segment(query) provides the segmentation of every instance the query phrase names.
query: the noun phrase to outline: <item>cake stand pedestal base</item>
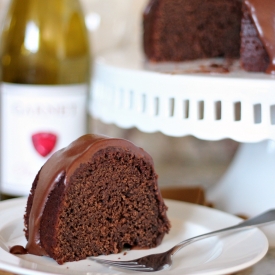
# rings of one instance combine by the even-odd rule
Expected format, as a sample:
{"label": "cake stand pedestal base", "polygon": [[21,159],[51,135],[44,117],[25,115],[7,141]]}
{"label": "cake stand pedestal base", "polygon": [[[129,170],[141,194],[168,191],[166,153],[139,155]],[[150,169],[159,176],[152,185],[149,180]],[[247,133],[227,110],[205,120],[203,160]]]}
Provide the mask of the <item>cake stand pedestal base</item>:
{"label": "cake stand pedestal base", "polygon": [[[222,178],[218,183],[207,190],[207,199],[214,203],[215,208],[234,214],[242,214],[251,217],[261,213],[271,208],[275,208],[275,141],[271,140],[267,140],[257,143],[242,143],[239,148],[229,168]],[[275,247],[275,225],[268,225],[261,228],[268,237],[270,245]]]}

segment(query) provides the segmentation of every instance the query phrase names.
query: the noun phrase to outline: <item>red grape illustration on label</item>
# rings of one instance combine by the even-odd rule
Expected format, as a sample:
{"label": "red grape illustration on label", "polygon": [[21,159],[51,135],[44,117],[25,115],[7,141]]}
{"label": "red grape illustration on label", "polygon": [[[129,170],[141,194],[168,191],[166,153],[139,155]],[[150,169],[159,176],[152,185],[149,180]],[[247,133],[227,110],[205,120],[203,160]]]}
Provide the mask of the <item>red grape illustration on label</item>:
{"label": "red grape illustration on label", "polygon": [[34,147],[39,154],[44,157],[48,156],[53,150],[55,146],[57,140],[57,136],[54,134],[52,133],[40,132],[32,135],[32,140]]}

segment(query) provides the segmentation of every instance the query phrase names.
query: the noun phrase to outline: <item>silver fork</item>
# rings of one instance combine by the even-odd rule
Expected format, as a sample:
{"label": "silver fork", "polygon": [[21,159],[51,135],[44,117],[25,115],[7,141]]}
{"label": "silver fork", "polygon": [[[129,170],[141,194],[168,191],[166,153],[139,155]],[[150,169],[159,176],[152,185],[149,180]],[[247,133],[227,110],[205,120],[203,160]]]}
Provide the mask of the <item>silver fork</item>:
{"label": "silver fork", "polygon": [[121,268],[134,271],[151,272],[159,271],[164,269],[168,269],[172,264],[172,259],[175,254],[181,249],[186,246],[196,241],[204,239],[211,236],[230,231],[238,231],[251,228],[268,223],[275,222],[275,209],[272,209],[252,218],[233,226],[207,233],[184,240],[167,251],[162,253],[149,255],[136,259],[128,261],[116,261],[106,260],[95,257],[90,257],[90,259],[104,265],[113,266],[117,268]]}

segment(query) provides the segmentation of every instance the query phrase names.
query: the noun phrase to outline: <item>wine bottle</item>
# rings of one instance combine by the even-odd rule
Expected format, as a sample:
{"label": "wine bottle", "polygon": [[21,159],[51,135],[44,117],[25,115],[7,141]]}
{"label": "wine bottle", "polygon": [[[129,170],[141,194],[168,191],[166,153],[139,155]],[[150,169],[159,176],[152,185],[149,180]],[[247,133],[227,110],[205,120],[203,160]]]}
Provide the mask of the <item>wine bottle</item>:
{"label": "wine bottle", "polygon": [[5,20],[0,40],[1,92],[1,193],[13,196],[28,196],[33,181],[40,168],[55,151],[64,147],[80,136],[87,132],[87,102],[90,74],[90,49],[89,40],[81,5],[78,0],[12,0]]}

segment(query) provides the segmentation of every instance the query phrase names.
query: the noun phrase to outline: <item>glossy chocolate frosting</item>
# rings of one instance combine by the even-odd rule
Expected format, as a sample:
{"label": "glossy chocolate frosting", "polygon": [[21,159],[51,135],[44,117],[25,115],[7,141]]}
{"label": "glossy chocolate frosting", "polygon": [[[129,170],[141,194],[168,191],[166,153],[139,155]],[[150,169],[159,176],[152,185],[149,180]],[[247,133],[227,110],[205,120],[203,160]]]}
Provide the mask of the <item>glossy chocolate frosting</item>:
{"label": "glossy chocolate frosting", "polygon": [[266,72],[270,74],[275,74],[275,16],[275,0],[245,0],[244,2],[247,7],[248,8],[261,40],[270,58],[270,62]]}
{"label": "glossy chocolate frosting", "polygon": [[110,147],[121,148],[127,151],[135,154],[139,158],[143,158],[153,166],[153,161],[150,155],[141,148],[138,147],[126,140],[122,139],[111,138],[104,136],[89,134],[81,137],[72,143],[67,147],[56,152],[44,165],[41,169],[38,175],[38,182],[34,194],[33,203],[30,214],[28,224],[29,235],[26,249],[28,253],[38,255],[47,255],[46,251],[40,246],[40,223],[47,200],[51,192],[59,181],[63,181],[65,186],[67,185],[72,175],[81,163],[85,163],[89,161],[97,151]]}

